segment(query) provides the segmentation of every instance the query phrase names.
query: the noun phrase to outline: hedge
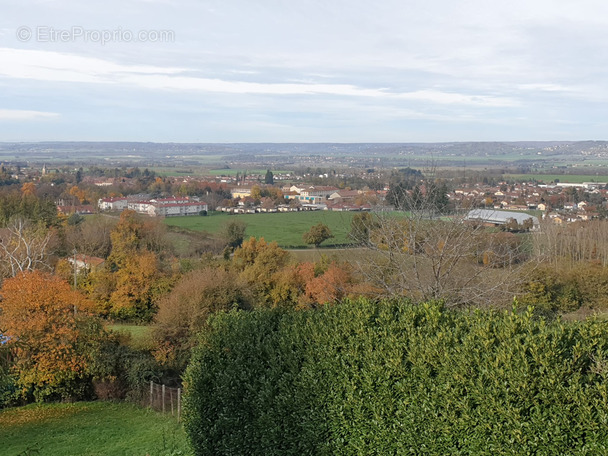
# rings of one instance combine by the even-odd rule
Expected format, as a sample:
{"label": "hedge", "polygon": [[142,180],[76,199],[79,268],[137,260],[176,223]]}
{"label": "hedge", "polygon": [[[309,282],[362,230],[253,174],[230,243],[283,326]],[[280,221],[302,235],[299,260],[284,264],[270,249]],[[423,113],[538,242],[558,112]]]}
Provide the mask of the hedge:
{"label": "hedge", "polygon": [[185,426],[196,455],[568,455],[608,453],[608,324],[598,321],[579,323],[548,322],[533,316],[533,312],[461,311],[444,309],[440,303],[413,305],[405,301],[375,302],[357,299],[311,311],[261,310],[217,315],[211,322],[211,331],[205,334],[186,373]]}

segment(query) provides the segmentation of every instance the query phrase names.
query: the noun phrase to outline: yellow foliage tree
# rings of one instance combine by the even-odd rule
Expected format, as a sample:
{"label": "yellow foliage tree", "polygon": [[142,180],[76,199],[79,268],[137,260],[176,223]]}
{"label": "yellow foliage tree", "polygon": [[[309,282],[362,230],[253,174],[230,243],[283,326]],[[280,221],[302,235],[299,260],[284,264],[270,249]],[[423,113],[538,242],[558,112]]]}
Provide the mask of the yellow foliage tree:
{"label": "yellow foliage tree", "polygon": [[21,190],[23,196],[35,196],[36,192],[36,187],[34,183],[32,182],[27,182],[22,185]]}
{"label": "yellow foliage tree", "polygon": [[256,294],[260,303],[267,305],[272,300],[271,296],[271,292],[275,285],[276,279],[275,275],[284,267],[286,266],[289,260],[289,253],[285,250],[279,247],[275,241],[268,243],[262,238],[258,239],[252,237],[248,240],[243,242],[242,246],[235,251],[234,256],[234,264],[240,275],[249,285]]}

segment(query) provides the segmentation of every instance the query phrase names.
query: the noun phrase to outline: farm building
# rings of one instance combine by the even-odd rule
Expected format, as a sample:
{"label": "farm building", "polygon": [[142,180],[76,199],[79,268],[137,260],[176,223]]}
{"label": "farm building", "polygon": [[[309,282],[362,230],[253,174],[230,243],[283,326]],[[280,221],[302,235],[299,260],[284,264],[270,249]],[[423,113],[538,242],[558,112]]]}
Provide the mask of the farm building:
{"label": "farm building", "polygon": [[483,209],[475,209],[470,211],[464,219],[468,221],[476,221],[491,225],[498,226],[507,224],[511,220],[515,220],[519,225],[523,225],[528,219],[532,219],[532,229],[534,230],[539,229],[539,221],[537,217],[521,212],[514,212]]}

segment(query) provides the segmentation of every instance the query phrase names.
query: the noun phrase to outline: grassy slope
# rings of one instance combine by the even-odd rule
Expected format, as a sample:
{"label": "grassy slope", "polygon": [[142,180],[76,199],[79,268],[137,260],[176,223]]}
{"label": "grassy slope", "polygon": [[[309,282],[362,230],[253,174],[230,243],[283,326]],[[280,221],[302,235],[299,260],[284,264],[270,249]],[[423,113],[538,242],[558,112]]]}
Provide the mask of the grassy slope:
{"label": "grassy slope", "polygon": [[92,456],[111,455],[138,456],[183,455],[190,454],[183,429],[174,418],[140,408],[131,404],[102,402],[89,402],[87,403],[32,405],[4,410],[0,414],[0,430],[1,454],[5,456],[16,456],[22,454],[38,454],[48,456]]}
{"label": "grassy slope", "polygon": [[135,349],[142,350],[149,350],[153,347],[152,334],[152,326],[120,324],[108,325],[108,329],[124,335],[129,338],[128,345]]}
{"label": "grassy slope", "polygon": [[322,246],[328,246],[334,244],[345,244],[349,242],[347,235],[350,229],[350,225],[353,214],[348,212],[316,211],[314,212],[303,212],[287,213],[234,215],[216,214],[205,217],[198,216],[178,217],[170,217],[165,219],[165,223],[196,231],[206,231],[212,233],[219,232],[223,224],[230,220],[240,220],[247,224],[246,236],[264,237],[266,241],[276,241],[281,247],[307,247],[302,240],[302,235],[314,225],[321,222],[327,224],[335,237],[325,242]]}

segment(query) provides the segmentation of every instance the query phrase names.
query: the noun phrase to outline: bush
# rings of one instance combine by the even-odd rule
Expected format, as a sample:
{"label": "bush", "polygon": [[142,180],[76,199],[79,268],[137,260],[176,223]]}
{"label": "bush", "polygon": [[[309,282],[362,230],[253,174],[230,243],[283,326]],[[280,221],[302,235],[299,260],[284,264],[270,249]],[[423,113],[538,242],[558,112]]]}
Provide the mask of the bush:
{"label": "bush", "polygon": [[95,358],[94,363],[90,368],[96,379],[93,383],[94,391],[97,398],[104,400],[127,398],[138,402],[147,389],[150,380],[159,382],[163,374],[162,370],[151,354],[145,351],[136,350],[126,345],[122,345],[119,340],[119,336],[115,333],[111,333],[101,344],[101,349]]}
{"label": "bush", "polygon": [[534,318],[532,310],[522,313],[489,311],[459,312],[431,303],[415,306],[403,301],[379,302],[347,301],[313,311],[259,310],[247,313],[235,311],[214,317],[186,373],[185,426],[196,455],[247,454],[251,455],[452,454],[600,454],[608,447],[606,396],[608,392],[608,330],[600,321],[571,324]]}

